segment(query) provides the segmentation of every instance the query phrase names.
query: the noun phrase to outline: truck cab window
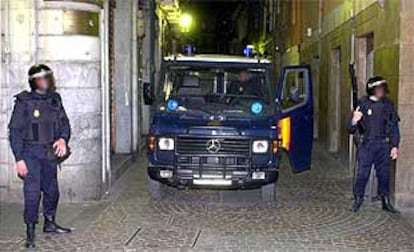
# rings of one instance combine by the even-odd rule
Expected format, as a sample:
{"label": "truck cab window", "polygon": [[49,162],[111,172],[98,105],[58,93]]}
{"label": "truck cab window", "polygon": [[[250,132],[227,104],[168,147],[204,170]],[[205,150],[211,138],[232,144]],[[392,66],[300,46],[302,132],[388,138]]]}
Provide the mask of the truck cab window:
{"label": "truck cab window", "polygon": [[282,109],[286,111],[301,106],[306,103],[307,92],[308,92],[307,88],[306,78],[304,78],[304,73],[299,71],[291,71],[286,73],[285,81],[286,85],[284,87],[282,91]]}

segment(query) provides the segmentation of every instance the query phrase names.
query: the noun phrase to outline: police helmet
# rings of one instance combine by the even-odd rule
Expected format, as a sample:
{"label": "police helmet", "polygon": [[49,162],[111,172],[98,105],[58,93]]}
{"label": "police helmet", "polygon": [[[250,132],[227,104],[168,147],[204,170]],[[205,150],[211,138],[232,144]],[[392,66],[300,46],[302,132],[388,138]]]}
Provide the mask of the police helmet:
{"label": "police helmet", "polygon": [[29,84],[32,90],[36,90],[36,85],[35,80],[38,78],[47,78],[49,81],[50,89],[55,89],[55,83],[54,79],[53,72],[50,67],[44,64],[37,64],[35,65],[34,65],[29,69],[28,74]]}
{"label": "police helmet", "polygon": [[367,94],[369,95],[373,95],[376,87],[384,87],[386,93],[388,93],[389,92],[387,82],[382,76],[376,76],[371,78],[367,81],[366,90]]}

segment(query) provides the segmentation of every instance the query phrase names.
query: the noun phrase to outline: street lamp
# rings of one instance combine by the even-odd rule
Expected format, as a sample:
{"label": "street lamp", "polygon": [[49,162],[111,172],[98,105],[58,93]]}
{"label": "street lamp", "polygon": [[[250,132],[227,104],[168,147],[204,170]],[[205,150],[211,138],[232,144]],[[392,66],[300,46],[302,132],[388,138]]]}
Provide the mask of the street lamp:
{"label": "street lamp", "polygon": [[185,32],[189,32],[190,28],[192,24],[193,20],[191,15],[187,13],[183,13],[181,16],[180,21],[180,25],[184,33]]}

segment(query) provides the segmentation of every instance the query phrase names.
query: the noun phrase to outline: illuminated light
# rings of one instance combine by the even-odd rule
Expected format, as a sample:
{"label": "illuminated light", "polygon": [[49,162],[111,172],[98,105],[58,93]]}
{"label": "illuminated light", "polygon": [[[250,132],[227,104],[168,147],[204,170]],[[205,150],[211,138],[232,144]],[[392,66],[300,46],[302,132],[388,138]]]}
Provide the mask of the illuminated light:
{"label": "illuminated light", "polygon": [[173,171],[169,170],[160,170],[160,177],[163,178],[172,178],[173,176]]}
{"label": "illuminated light", "polygon": [[278,140],[274,140],[272,144],[273,146],[272,145],[273,149],[272,147],[273,154],[277,154],[279,146],[279,141]]}
{"label": "illuminated light", "polygon": [[190,56],[194,54],[196,50],[195,46],[191,45],[185,45],[184,47],[184,51],[185,55]]}
{"label": "illuminated light", "polygon": [[158,139],[158,148],[159,150],[168,151],[174,150],[174,144],[175,146],[174,139],[172,138],[167,138],[163,137]]}
{"label": "illuminated light", "polygon": [[291,139],[291,118],[289,117],[288,117],[281,119],[279,122],[279,138],[281,141],[279,146],[285,149],[288,150],[290,149]]}
{"label": "illuminated light", "polygon": [[155,149],[155,140],[156,140],[154,136],[150,136],[149,135],[148,140],[147,146],[149,151],[154,151]]}
{"label": "illuminated light", "polygon": [[182,29],[184,32],[188,32],[189,31],[191,26],[192,26],[193,20],[191,15],[187,13],[183,13],[181,16],[180,23],[180,25]]}
{"label": "illuminated light", "polygon": [[252,102],[251,109],[252,113],[256,114],[256,115],[261,113],[263,110],[263,104],[260,102],[254,102],[253,104]]}
{"label": "illuminated light", "polygon": [[252,148],[252,152],[255,153],[267,153],[269,148],[269,142],[266,140],[255,140],[257,141],[253,141]]}
{"label": "illuminated light", "polygon": [[248,57],[249,57],[253,56],[254,50],[254,46],[252,45],[247,45],[245,49],[243,51],[244,55]]}
{"label": "illuminated light", "polygon": [[168,99],[167,106],[168,110],[171,111],[175,111],[177,110],[179,105],[177,100],[171,99],[169,101]]}

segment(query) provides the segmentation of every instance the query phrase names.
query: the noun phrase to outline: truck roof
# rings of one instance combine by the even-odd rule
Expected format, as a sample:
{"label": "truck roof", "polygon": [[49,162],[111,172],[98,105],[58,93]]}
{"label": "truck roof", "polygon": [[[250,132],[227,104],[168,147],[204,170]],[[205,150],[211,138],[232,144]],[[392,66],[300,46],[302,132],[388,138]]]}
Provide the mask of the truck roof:
{"label": "truck roof", "polygon": [[264,64],[269,64],[272,62],[266,59],[254,58],[245,57],[241,56],[226,55],[210,54],[201,54],[199,55],[190,56],[176,55],[163,57],[165,61],[188,62],[199,62],[222,63],[233,63],[256,64],[261,63]]}

